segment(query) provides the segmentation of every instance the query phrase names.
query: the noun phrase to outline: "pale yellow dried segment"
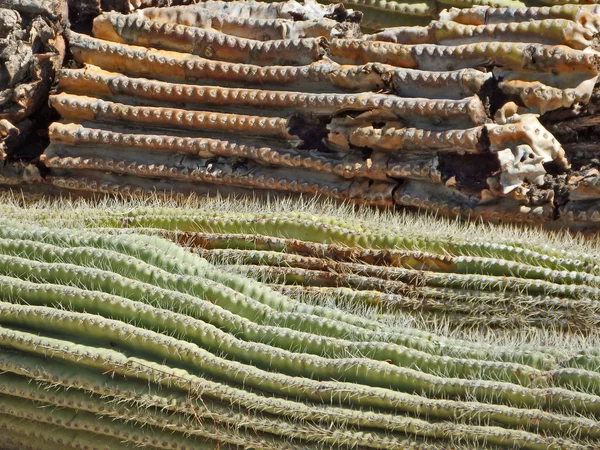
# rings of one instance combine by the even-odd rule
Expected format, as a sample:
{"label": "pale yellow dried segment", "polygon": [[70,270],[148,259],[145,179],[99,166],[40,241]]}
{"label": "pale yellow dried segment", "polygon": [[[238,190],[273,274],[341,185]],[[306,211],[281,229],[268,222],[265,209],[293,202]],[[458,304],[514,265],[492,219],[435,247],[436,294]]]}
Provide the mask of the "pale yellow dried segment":
{"label": "pale yellow dried segment", "polygon": [[74,120],[96,120],[112,122],[118,122],[155,127],[238,133],[246,135],[288,139],[294,138],[288,131],[288,120],[283,118],[217,113],[198,111],[192,111],[174,108],[161,107],[133,106],[101,100],[95,98],[62,93],[50,97],[50,105],[57,110],[62,117]]}
{"label": "pale yellow dried segment", "polygon": [[395,13],[410,16],[433,17],[436,12],[436,2],[431,0],[400,2],[389,0],[344,0],[343,4],[359,9],[368,13],[369,10],[377,10],[392,14]]}
{"label": "pale yellow dried segment", "polygon": [[195,4],[172,6],[167,8],[161,7],[153,7],[138,9],[137,13],[145,17],[153,19],[156,17],[170,17],[173,13],[178,16],[187,12],[192,13],[196,12],[203,13],[213,13],[226,14],[237,17],[246,18],[257,18],[266,19],[283,18],[290,19],[289,15],[281,12],[283,3],[247,1],[241,2],[213,1],[206,1],[204,2],[192,2]]}
{"label": "pale yellow dried segment", "polygon": [[600,202],[597,200],[588,201],[570,201],[559,208],[559,221],[568,224],[578,224],[576,223],[584,224],[594,229],[600,226]]}
{"label": "pale yellow dried segment", "polygon": [[[317,115],[331,115],[341,111],[357,111],[380,110],[397,114],[408,114],[405,104],[414,104],[414,101],[392,95],[367,92],[354,94],[330,93],[311,93],[205,86],[178,84],[145,79],[127,77],[116,73],[104,71],[93,66],[86,66],[86,69],[64,69],[57,76],[59,90],[82,95],[93,92],[96,96],[115,101],[126,100],[131,103],[154,105],[184,104],[188,107],[205,106],[228,112],[242,112],[242,109],[253,111],[257,109],[268,109],[270,114],[284,115],[295,112],[308,112]],[[454,102],[449,99],[448,104]]]}
{"label": "pale yellow dried segment", "polygon": [[332,59],[342,64],[365,64],[371,62],[380,62],[399,67],[416,69],[421,68],[412,53],[412,46],[393,44],[375,41],[366,41],[359,39],[336,39],[331,41],[330,50]]}
{"label": "pale yellow dried segment", "polygon": [[549,162],[553,161],[560,167],[564,169],[568,168],[569,164],[564,149],[555,137],[541,124],[536,116],[532,114],[523,114],[510,117],[507,123],[501,125],[495,124],[486,124],[487,132],[490,143],[490,150],[494,152],[498,152],[508,148],[513,149],[520,145],[529,145],[537,156],[541,157],[543,162]]}
{"label": "pale yellow dried segment", "polygon": [[600,197],[600,176],[596,168],[591,168],[587,170],[582,170],[569,177],[568,181],[569,199],[575,201],[585,201],[590,200],[597,201]]}
{"label": "pale yellow dried segment", "polygon": [[111,41],[193,54],[213,60],[256,64],[261,66],[276,65],[305,65],[321,59],[327,54],[327,41],[323,37],[299,39],[289,39],[266,41],[261,41],[231,36],[215,31],[175,24],[157,22],[134,15],[124,15],[117,13],[105,13],[94,20],[93,33],[95,37]]}
{"label": "pale yellow dried segment", "polygon": [[484,6],[488,6],[498,8],[502,7],[515,8],[519,8],[527,6],[524,1],[516,0],[437,0],[440,10],[448,7],[452,7],[467,8],[477,5]]}
{"label": "pale yellow dried segment", "polygon": [[442,182],[442,175],[439,166],[439,160],[437,156],[432,156],[428,158],[421,158],[413,160],[405,160],[402,158],[392,155],[388,163],[388,176],[392,178],[406,179],[425,180],[436,184]]}
{"label": "pale yellow dried segment", "polygon": [[428,183],[420,180],[405,180],[394,192],[394,202],[398,205],[412,207],[424,211],[431,211],[446,216],[476,218],[494,222],[515,223],[543,223],[553,219],[554,209],[551,202],[532,206],[520,203],[510,198],[499,199],[495,202],[480,204],[473,198],[461,193],[457,189],[448,187],[443,184]]}
{"label": "pale yellow dried segment", "polygon": [[[293,106],[290,102],[290,97],[295,96],[294,104],[301,108],[312,108],[311,114],[329,114],[341,108],[360,109],[360,98],[364,98],[367,94],[363,93],[359,95],[334,93],[314,95],[310,93],[285,91],[271,92],[267,89],[255,90],[237,88],[233,89],[164,82],[140,78],[134,78],[114,72],[105,71],[91,64],[82,69],[62,69],[57,75],[57,87],[59,91],[88,95],[92,92],[97,96],[124,95],[164,102],[209,103],[222,106],[233,104],[265,105],[274,104],[278,108],[284,106]],[[391,87],[395,94],[405,97],[417,97],[441,99],[459,99],[477,94],[493,74],[471,69],[449,72],[436,72],[397,68],[382,64],[376,63],[352,68],[349,75],[344,69],[330,73],[333,81],[342,86],[345,79],[351,81],[347,87],[351,89],[362,86],[366,90],[378,90],[384,86]],[[373,98],[384,99],[394,97],[372,93]],[[361,73],[364,81],[360,81]],[[368,79],[370,73],[373,79]]]}
{"label": "pale yellow dried segment", "polygon": [[577,22],[563,19],[546,19],[521,22],[516,22],[482,25],[465,25],[449,21],[433,21],[429,26],[427,32],[422,39],[422,43],[433,43],[445,45],[457,45],[484,42],[506,42],[537,43],[549,45],[566,45],[575,49],[583,50],[592,45],[594,33]]}
{"label": "pale yellow dried segment", "polygon": [[81,196],[109,195],[125,198],[158,198],[168,200],[186,198],[190,196],[220,195],[249,195],[261,198],[274,195],[273,191],[265,191],[258,189],[251,189],[226,185],[216,185],[209,183],[200,183],[182,182],[171,179],[159,179],[120,175],[109,172],[99,172],[91,171],[72,171],[65,173],[54,173],[46,177],[47,182],[54,187],[68,191],[74,195]]}
{"label": "pale yellow dried segment", "polygon": [[70,50],[75,60],[80,63],[96,65],[106,70],[169,81],[181,81],[205,84],[232,85],[237,86],[241,83],[273,88],[284,86],[289,89],[293,86],[307,92],[316,92],[349,89],[357,91],[378,90],[385,87],[380,74],[373,65],[357,66],[341,66],[325,59],[307,66],[283,66],[263,67],[255,65],[213,61],[193,55],[126,45],[96,39],[85,35],[69,32]]}
{"label": "pale yellow dried segment", "polygon": [[[340,4],[324,5],[313,2],[300,3],[296,1],[275,2],[247,1],[236,1],[234,2],[209,0],[211,1],[193,1],[194,5],[188,5],[171,7],[170,9],[189,10],[197,10],[208,13],[218,13],[227,14],[235,17],[248,18],[272,19],[279,18],[299,21],[312,20],[318,20],[327,17],[339,17],[340,20],[351,20],[358,21],[359,17],[355,15],[351,10],[345,10]],[[147,9],[141,11],[142,15]]]}
{"label": "pale yellow dried segment", "polygon": [[[247,145],[223,140],[200,138],[185,138],[178,136],[152,135],[144,135],[94,129],[85,129],[79,125],[54,123],[50,126],[51,143],[40,157],[40,161],[57,168],[75,168],[74,164],[79,164],[78,168],[119,171],[114,162],[107,163],[107,159],[142,158],[146,164],[144,170],[156,171],[152,173],[139,173],[139,175],[150,176],[168,175],[167,166],[183,166],[186,160],[180,156],[184,154],[200,158],[212,158],[216,156],[222,156],[234,158],[245,158],[265,165],[292,168],[337,175],[346,178],[362,177],[386,181],[397,165],[388,166],[389,155],[378,158],[373,157],[366,159],[358,155],[349,155],[343,158],[334,157],[330,154],[269,147]],[[196,167],[198,161],[193,161],[187,171],[180,170],[173,177],[183,177]],[[55,157],[80,157],[76,160],[50,160]]]}
{"label": "pale yellow dried segment", "polygon": [[[378,206],[391,206],[393,190],[396,186],[395,182],[376,181],[365,179],[345,180],[339,177],[330,177],[331,181],[317,179],[314,172],[306,173],[306,180],[298,179],[298,170],[279,173],[275,170],[256,170],[250,173],[240,174],[217,172],[213,174],[197,172],[191,172],[182,177],[180,169],[175,167],[157,166],[151,168],[144,162],[140,163],[125,161],[106,161],[104,173],[100,179],[90,176],[83,170],[84,175],[75,176],[80,170],[71,171],[72,176],[58,175],[50,177],[50,183],[58,187],[86,192],[93,192],[130,197],[151,197],[157,194],[168,198],[185,196],[194,193],[198,195],[220,191],[224,194],[241,191],[265,190],[265,192],[280,192],[321,196],[363,204]],[[58,159],[45,161],[51,167],[55,165],[63,169],[71,168],[82,169],[87,162],[81,159],[76,162],[74,157],[72,161],[63,163]],[[119,170],[121,174],[138,176],[125,178],[105,172],[111,167]],[[98,170],[103,167],[103,162],[89,161],[90,169]],[[139,174],[143,172],[149,177],[161,177],[161,184],[150,178],[145,182]],[[163,172],[173,176],[167,180]],[[183,183],[187,188],[182,189]]]}
{"label": "pale yellow dried segment", "polygon": [[486,143],[482,138],[483,126],[464,129],[437,131],[414,128],[397,128],[393,127],[375,128],[371,126],[358,128],[351,130],[348,139],[349,143],[354,146],[371,148],[379,151],[394,152],[422,150],[434,153],[441,152],[476,153],[487,150]]}
{"label": "pale yellow dried segment", "polygon": [[446,46],[431,44],[406,45],[386,42],[343,39],[332,40],[330,48],[332,58],[341,64],[362,64],[369,61],[376,62],[383,62],[405,68],[417,68],[423,70],[443,71],[484,66],[498,66],[516,69],[525,69],[535,71],[595,71],[598,63],[598,53],[572,49],[568,46],[498,42],[486,42],[453,46]]}
{"label": "pale yellow dried segment", "polygon": [[478,94],[486,82],[492,79],[492,74],[483,72],[475,69],[465,69],[454,71],[445,71],[444,72],[394,68],[391,72],[391,79],[390,83],[394,91],[399,95],[408,97],[441,98],[457,99],[467,97]]}
{"label": "pale yellow dried segment", "polygon": [[551,19],[562,19],[574,21],[593,31],[598,30],[597,25],[599,22],[600,7],[596,5],[585,5],[566,4],[553,6],[512,8],[505,7],[497,8],[485,6],[476,6],[464,9],[456,8],[452,8],[442,11],[438,18],[443,21],[452,21],[468,25],[482,25],[517,22],[524,22]]}
{"label": "pale yellow dried segment", "polygon": [[537,81],[523,81],[516,79],[499,82],[498,87],[507,98],[519,98],[522,104],[532,113],[541,114],[562,108],[570,108],[577,103],[587,103],[591,97],[591,92],[587,89],[574,88],[561,89],[549,86]]}
{"label": "pale yellow dried segment", "polygon": [[400,26],[396,27],[386,28],[373,34],[363,36],[363,40],[374,41],[378,41],[408,44],[414,44],[427,43],[431,42],[430,31],[429,26]]}
{"label": "pale yellow dried segment", "polygon": [[346,31],[340,23],[332,19],[324,18],[317,20],[294,21],[287,19],[274,18],[266,19],[240,16],[197,9],[173,7],[169,8],[149,8],[137,11],[136,14],[157,22],[178,24],[212,30],[238,37],[263,41],[285,39],[296,39],[322,36],[329,39],[342,36],[348,32],[359,37],[360,29],[358,24],[345,24]]}

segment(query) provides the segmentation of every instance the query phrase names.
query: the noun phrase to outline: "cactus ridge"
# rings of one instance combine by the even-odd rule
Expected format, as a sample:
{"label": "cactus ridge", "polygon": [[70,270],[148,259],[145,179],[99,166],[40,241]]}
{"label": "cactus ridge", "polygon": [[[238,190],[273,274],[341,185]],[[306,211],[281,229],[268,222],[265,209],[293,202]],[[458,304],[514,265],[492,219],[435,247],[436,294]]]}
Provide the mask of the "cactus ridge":
{"label": "cactus ridge", "polygon": [[573,249],[567,258],[559,249],[526,242],[503,245],[406,233],[377,233],[368,223],[336,216],[323,217],[310,213],[222,213],[177,208],[138,208],[119,214],[43,211],[24,213],[5,205],[0,223],[0,429],[6,430],[8,446],[39,449],[50,448],[60,439],[64,448],[78,448],[97,436],[96,447],[124,449],[142,445],[152,449],[233,448],[448,448],[592,448],[600,439],[600,351],[592,346],[576,351],[532,345],[505,346],[459,339],[392,322],[407,309],[439,319],[501,328],[520,315],[527,324],[563,321],[588,333],[597,323],[599,277],[593,255]]}

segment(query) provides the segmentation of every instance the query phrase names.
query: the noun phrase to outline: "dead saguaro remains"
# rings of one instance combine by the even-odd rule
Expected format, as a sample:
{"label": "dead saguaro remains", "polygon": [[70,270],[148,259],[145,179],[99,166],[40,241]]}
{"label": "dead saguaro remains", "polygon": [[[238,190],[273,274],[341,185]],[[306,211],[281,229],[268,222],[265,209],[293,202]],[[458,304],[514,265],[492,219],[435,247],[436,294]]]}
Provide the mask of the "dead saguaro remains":
{"label": "dead saguaro remains", "polygon": [[80,67],[61,70],[50,103],[62,117],[50,127],[51,144],[42,157],[51,185],[70,191],[140,196],[222,192],[288,193],[318,195],[370,205],[407,207],[494,221],[543,223],[549,226],[597,227],[600,215],[595,186],[596,170],[574,145],[572,130],[580,129],[579,138],[592,140],[598,56],[591,42],[597,30],[596,7],[527,8],[514,13],[511,9],[481,7],[446,11],[428,25],[396,27],[362,36],[357,23],[361,15],[337,5],[210,1],[192,5],[144,8],[131,13],[107,12],[94,19],[93,36],[69,32],[70,52]]}
{"label": "dead saguaro remains", "polygon": [[29,159],[39,156],[45,145],[39,135],[44,135],[47,124],[47,104],[49,92],[56,71],[61,68],[65,56],[66,46],[63,34],[68,23],[66,3],[59,0],[50,0],[42,2],[19,0],[2,0],[0,4],[0,186],[18,186],[25,182],[40,181],[35,167],[18,161],[23,158]]}

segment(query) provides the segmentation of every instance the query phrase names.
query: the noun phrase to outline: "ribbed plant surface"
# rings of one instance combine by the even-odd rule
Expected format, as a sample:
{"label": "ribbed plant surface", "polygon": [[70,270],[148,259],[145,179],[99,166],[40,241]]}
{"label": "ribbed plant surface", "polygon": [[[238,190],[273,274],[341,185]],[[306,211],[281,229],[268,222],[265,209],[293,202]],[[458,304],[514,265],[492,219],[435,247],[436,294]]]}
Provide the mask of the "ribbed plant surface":
{"label": "ribbed plant surface", "polygon": [[453,223],[425,217],[402,216],[291,202],[271,205],[215,200],[159,207],[121,203],[87,204],[36,204],[23,208],[6,201],[0,209],[0,425],[6,449],[87,448],[110,449],[293,448],[508,448],[553,449],[599,448],[600,444],[600,347],[597,334],[600,275],[597,247],[580,239],[508,228]]}

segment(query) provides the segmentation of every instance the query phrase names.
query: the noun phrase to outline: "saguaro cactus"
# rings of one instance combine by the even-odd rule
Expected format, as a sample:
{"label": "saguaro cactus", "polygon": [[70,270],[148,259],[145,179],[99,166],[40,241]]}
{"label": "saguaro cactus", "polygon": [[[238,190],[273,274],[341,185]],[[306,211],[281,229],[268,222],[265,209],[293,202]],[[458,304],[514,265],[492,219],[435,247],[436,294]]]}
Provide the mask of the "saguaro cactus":
{"label": "saguaro cactus", "polygon": [[[128,448],[143,444],[151,448],[371,448],[466,448],[484,445],[488,448],[586,448],[600,441],[600,378],[596,344],[586,347],[513,345],[452,338],[384,321],[410,307],[421,313],[478,318],[480,325],[501,327],[502,309],[514,304],[525,326],[564,319],[568,327],[593,332],[596,324],[576,319],[597,320],[600,274],[593,249],[557,239],[555,249],[542,244],[543,235],[530,234],[531,243],[481,243],[455,225],[428,222],[442,230],[428,234],[404,227],[381,234],[370,231],[374,220],[389,221],[386,217],[349,221],[340,210],[330,210],[328,219],[298,203],[293,208],[307,212],[291,214],[277,211],[225,213],[230,204],[213,202],[200,209],[178,207],[155,209],[113,204],[112,213],[82,208],[67,212],[44,206],[26,209],[3,205],[0,235],[0,424],[7,433],[7,448],[49,449],[58,438],[65,447]],[[237,263],[236,270],[273,280],[278,271],[286,271],[285,286],[268,286],[200,258]],[[374,304],[385,319],[355,314],[366,304]],[[338,304],[318,304],[322,289]],[[454,240],[442,237],[453,230]],[[571,245],[571,254],[559,249]]]}

